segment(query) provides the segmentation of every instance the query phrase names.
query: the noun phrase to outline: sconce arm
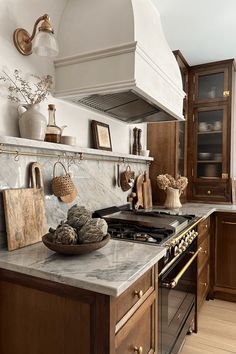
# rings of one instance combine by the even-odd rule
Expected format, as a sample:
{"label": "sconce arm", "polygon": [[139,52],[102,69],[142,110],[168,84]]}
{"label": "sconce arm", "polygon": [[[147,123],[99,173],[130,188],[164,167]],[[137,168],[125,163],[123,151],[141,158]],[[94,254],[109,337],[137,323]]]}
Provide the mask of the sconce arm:
{"label": "sconce arm", "polygon": [[44,14],[44,15],[39,17],[36,21],[34,25],[33,31],[31,36],[30,37],[27,41],[29,43],[30,41],[31,43],[34,38],[36,33],[36,32],[38,24],[42,21],[45,21],[42,23],[43,28],[45,28],[45,26],[43,26],[43,24],[47,24],[49,24],[50,27],[47,26],[49,31],[51,30],[52,32],[52,29],[50,25],[50,19],[49,15],[48,14]]}

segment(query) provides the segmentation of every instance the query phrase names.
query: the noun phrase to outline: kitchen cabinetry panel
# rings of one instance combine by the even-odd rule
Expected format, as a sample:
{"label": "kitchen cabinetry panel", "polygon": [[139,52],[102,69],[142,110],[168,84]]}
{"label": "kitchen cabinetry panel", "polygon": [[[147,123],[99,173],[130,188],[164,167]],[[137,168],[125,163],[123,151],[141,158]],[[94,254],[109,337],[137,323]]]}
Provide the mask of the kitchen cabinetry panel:
{"label": "kitchen cabinetry panel", "polygon": [[198,318],[201,307],[208,294],[210,287],[210,239],[211,225],[211,221],[210,216],[200,222],[197,227],[198,231],[198,248],[202,247],[200,252],[199,252],[197,264],[197,295],[196,318],[196,332],[198,328]]}
{"label": "kitchen cabinetry panel", "polygon": [[233,60],[224,60],[226,61],[195,66],[190,68],[190,87],[189,110],[189,137],[188,141],[192,143],[188,145],[189,158],[188,170],[189,182],[189,200],[197,200],[219,202],[228,202],[231,200],[230,187],[230,158],[231,116],[231,100]]}
{"label": "kitchen cabinetry panel", "polygon": [[[124,297],[112,297],[50,281],[0,269],[0,353],[9,354],[40,354],[44,353],[57,354],[119,354],[132,353],[153,354],[157,353],[157,272],[156,266],[149,270],[124,293]],[[144,294],[133,303],[129,300],[134,291],[134,286],[142,287]],[[120,300],[128,302],[128,306],[124,307],[119,311]]]}
{"label": "kitchen cabinetry panel", "polygon": [[227,300],[236,301],[236,271],[235,273],[236,265],[236,214],[232,213],[218,213],[216,216],[216,223],[215,246],[215,283],[214,285],[215,297]]}
{"label": "kitchen cabinetry panel", "polygon": [[[176,178],[180,175],[185,177],[187,174],[187,127],[188,95],[185,96],[183,107],[183,114],[186,120],[182,122],[168,122],[155,124],[150,122],[147,126],[147,147],[150,151],[150,155],[154,157],[154,161],[150,167],[150,177],[152,185],[153,203],[163,203],[165,199],[165,193],[157,187],[156,179],[157,175],[167,173]],[[180,68],[183,84],[183,90],[188,94],[188,74],[189,68],[188,64],[182,55],[180,51],[175,51],[174,53]],[[186,200],[186,189],[181,197],[182,202]]]}

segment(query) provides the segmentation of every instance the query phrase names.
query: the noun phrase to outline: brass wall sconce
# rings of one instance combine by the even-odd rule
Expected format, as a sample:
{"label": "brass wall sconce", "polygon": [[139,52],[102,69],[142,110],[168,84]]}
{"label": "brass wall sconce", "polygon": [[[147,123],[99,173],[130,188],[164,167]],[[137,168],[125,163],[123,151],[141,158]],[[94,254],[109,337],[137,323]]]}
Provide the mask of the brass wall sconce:
{"label": "brass wall sconce", "polygon": [[[32,52],[40,56],[56,56],[58,53],[58,46],[56,40],[54,36],[54,31],[50,23],[50,19],[47,13],[37,19],[34,25],[32,35],[29,34],[25,29],[19,28],[14,31],[13,37],[14,43],[17,49],[21,54],[26,56],[32,54]],[[37,34],[36,35],[37,26],[42,20],[42,23]]]}

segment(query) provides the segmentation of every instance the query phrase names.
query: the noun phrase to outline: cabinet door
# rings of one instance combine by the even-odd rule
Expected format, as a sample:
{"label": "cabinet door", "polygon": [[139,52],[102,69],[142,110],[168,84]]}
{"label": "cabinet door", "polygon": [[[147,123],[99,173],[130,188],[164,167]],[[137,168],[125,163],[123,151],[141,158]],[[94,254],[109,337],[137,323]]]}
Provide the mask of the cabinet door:
{"label": "cabinet door", "polygon": [[194,83],[194,90],[193,99],[194,103],[205,103],[221,101],[227,101],[230,94],[229,70],[228,67],[217,68],[208,70],[203,67],[202,70],[196,72],[193,79]]}
{"label": "cabinet door", "polygon": [[191,169],[192,191],[191,191],[193,199],[219,201],[230,201],[229,185],[230,169],[230,120],[229,116],[228,105],[220,104],[216,106],[196,107],[193,112],[193,118],[194,122],[192,128],[192,134],[194,135],[193,142],[191,147],[192,153]]}
{"label": "cabinet door", "polygon": [[223,214],[217,215],[216,222],[216,228],[215,251],[216,255],[215,262],[215,285],[218,290],[223,287],[225,292],[232,293],[231,289],[235,295],[236,300],[236,239],[236,214],[231,214]]}
{"label": "cabinet door", "polygon": [[153,354],[157,353],[157,343],[156,336],[157,338],[156,317],[156,294],[154,291],[144,303],[127,322],[120,330],[116,335],[115,342],[116,354],[128,354],[132,353],[137,354]]}
{"label": "cabinet door", "polygon": [[227,143],[228,139],[228,128],[227,130],[228,113],[226,105],[219,105],[219,106],[196,108],[194,111],[195,131],[195,154],[194,158],[195,162],[195,179],[227,179],[229,169],[228,152],[229,148]]}

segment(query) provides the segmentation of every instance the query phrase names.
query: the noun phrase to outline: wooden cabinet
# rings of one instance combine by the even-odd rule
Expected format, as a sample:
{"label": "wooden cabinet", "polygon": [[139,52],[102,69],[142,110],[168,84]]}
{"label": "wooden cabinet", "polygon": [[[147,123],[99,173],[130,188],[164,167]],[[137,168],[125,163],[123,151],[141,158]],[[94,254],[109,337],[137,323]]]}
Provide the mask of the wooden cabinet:
{"label": "wooden cabinet", "polygon": [[197,313],[197,317],[203,303],[206,298],[209,291],[210,281],[209,275],[210,246],[210,216],[200,222],[198,225],[198,248],[201,247],[201,251],[200,251],[198,256],[197,275],[197,308],[196,306]]}
{"label": "wooden cabinet", "polygon": [[214,261],[214,296],[217,298],[230,301],[236,301],[236,234],[236,214],[232,213],[216,213],[216,227],[214,241],[215,260]]}
{"label": "wooden cabinet", "polygon": [[112,297],[81,289],[13,272],[0,269],[0,353],[9,354],[15,353],[20,354],[40,354],[44,353],[57,354],[157,354],[157,267],[152,267],[119,297]]}
{"label": "wooden cabinet", "polygon": [[[185,176],[187,175],[187,152],[186,148],[187,130],[187,118],[188,96],[186,95],[183,107],[183,114],[186,120],[182,122],[177,122],[149,123],[147,126],[147,147],[150,151],[150,155],[155,158],[150,167],[150,177],[152,185],[153,197],[153,203],[162,203],[165,199],[165,193],[157,187],[156,180],[157,175],[167,173],[176,178],[178,175]],[[188,64],[182,55],[180,51],[175,51],[174,53],[180,68],[183,82],[183,88],[186,93],[188,92],[188,72],[189,68]],[[186,200],[186,190],[180,199]]]}
{"label": "wooden cabinet", "polygon": [[230,187],[230,156],[231,114],[232,80],[232,73],[234,65],[233,60],[224,60],[226,61],[195,66],[191,67],[189,73],[190,90],[189,91],[189,105],[188,154],[189,158],[188,162],[189,194],[188,199],[217,202],[229,202],[231,198]]}

